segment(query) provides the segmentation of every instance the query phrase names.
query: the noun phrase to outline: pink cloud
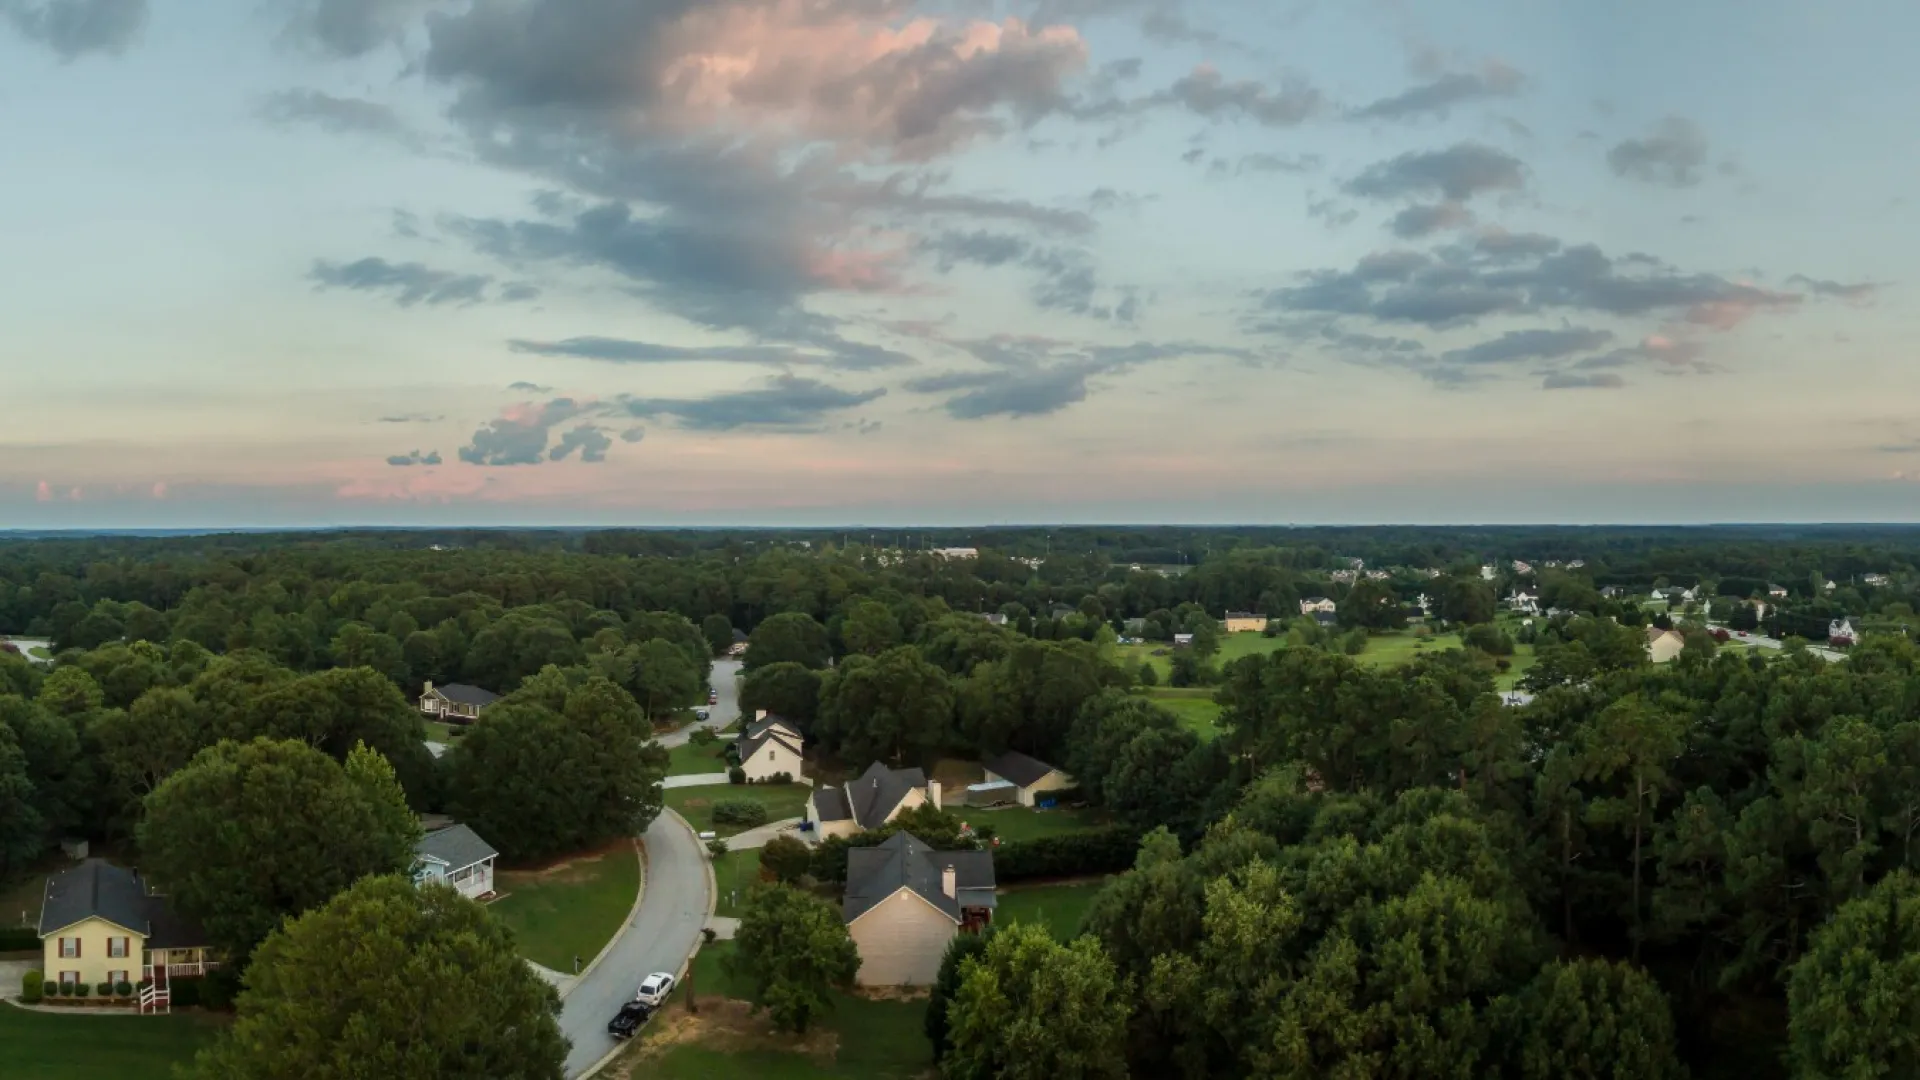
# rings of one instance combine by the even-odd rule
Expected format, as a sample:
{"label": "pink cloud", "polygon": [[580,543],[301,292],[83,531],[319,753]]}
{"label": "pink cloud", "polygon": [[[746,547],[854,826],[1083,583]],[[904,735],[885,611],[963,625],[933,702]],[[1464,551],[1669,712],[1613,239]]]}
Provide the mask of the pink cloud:
{"label": "pink cloud", "polygon": [[1801,302],[1798,294],[1777,292],[1744,285],[1740,294],[1728,299],[1704,302],[1694,306],[1685,314],[1688,322],[1724,331],[1736,327],[1758,311],[1791,307]]}
{"label": "pink cloud", "polygon": [[43,502],[50,502],[53,498],[52,492],[49,483],[44,480],[40,480],[37,485],[36,492],[36,501]]}
{"label": "pink cloud", "polygon": [[162,481],[153,484],[152,489],[152,496],[156,499],[163,499],[167,498],[168,486],[166,482]]}

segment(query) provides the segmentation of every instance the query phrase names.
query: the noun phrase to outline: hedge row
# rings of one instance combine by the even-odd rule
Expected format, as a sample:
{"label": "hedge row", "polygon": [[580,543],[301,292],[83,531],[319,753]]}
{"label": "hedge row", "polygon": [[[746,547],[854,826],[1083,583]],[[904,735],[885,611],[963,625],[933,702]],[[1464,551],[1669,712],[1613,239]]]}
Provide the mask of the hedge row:
{"label": "hedge row", "polygon": [[1123,826],[1114,825],[1091,831],[1004,842],[994,850],[995,876],[999,883],[1033,879],[1097,875],[1125,871],[1133,865],[1140,840],[1138,832]]}
{"label": "hedge row", "polygon": [[41,951],[42,944],[36,930],[32,928],[0,928],[0,952],[21,951]]}

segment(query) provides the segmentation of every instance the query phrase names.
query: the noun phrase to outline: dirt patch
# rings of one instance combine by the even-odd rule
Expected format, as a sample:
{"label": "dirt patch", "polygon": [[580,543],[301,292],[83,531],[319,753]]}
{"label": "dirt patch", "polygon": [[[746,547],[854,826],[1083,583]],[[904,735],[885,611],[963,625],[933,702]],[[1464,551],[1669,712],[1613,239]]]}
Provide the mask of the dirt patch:
{"label": "dirt patch", "polygon": [[837,1055],[839,1034],[817,1027],[801,1038],[775,1030],[764,1015],[755,1017],[748,1002],[725,998],[701,996],[698,1014],[689,1014],[681,1003],[675,1003],[649,1023],[646,1039],[601,1075],[626,1080],[647,1074],[643,1066],[680,1045],[703,1044],[730,1052],[761,1050],[802,1054],[823,1065],[831,1065]]}
{"label": "dirt patch", "polygon": [[710,806],[713,800],[702,797],[688,797],[681,801],[683,810]]}
{"label": "dirt patch", "polygon": [[869,1001],[910,1002],[930,999],[931,988],[906,986],[888,987],[855,987],[850,991],[853,995]]}
{"label": "dirt patch", "polygon": [[631,853],[631,841],[620,839],[600,849],[581,852],[559,858],[551,863],[500,869],[498,876],[507,881],[516,879],[526,881],[570,881],[597,874],[599,862],[610,856]]}

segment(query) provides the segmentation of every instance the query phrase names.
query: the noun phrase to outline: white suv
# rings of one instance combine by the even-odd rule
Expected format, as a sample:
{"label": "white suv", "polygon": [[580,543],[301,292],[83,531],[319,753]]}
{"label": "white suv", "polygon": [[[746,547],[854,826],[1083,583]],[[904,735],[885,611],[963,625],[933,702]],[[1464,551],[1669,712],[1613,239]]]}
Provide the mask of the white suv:
{"label": "white suv", "polygon": [[644,1004],[657,1007],[668,997],[675,985],[675,976],[664,972],[656,972],[646,977],[639,985],[635,1000]]}

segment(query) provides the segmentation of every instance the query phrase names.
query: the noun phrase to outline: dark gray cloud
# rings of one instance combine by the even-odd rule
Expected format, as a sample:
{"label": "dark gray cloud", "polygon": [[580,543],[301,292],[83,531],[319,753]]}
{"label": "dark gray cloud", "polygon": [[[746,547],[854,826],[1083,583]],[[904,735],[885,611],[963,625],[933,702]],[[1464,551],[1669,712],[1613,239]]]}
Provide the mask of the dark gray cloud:
{"label": "dark gray cloud", "polygon": [[1475,217],[1465,206],[1457,202],[1444,202],[1430,205],[1418,204],[1403,209],[1390,220],[1389,229],[1394,235],[1408,239],[1424,237],[1440,231],[1462,228],[1474,223]]}
{"label": "dark gray cloud", "polygon": [[362,99],[339,97],[312,89],[297,88],[271,94],[262,99],[258,111],[262,119],[277,126],[311,125],[336,134],[367,134],[409,143],[414,142],[414,135],[389,106]]}
{"label": "dark gray cloud", "polygon": [[342,58],[357,57],[403,36],[409,23],[418,15],[434,6],[434,0],[292,0],[287,28],[289,37],[324,54]]}
{"label": "dark gray cloud", "polygon": [[1042,310],[1058,311],[1129,324],[1137,318],[1142,301],[1136,290],[1121,288],[1116,294],[1103,295],[1091,254],[1085,250],[1055,245],[1040,245],[1018,236],[982,231],[941,233],[921,240],[920,249],[934,256],[937,268],[944,273],[965,262],[993,268],[1016,264],[1036,272],[1039,277],[1029,294],[1033,303]]}
{"label": "dark gray cloud", "polygon": [[420,450],[416,449],[407,454],[389,456],[386,460],[389,465],[402,467],[418,465],[433,466],[442,464],[442,459],[436,450],[423,455]]}
{"label": "dark gray cloud", "polygon": [[502,285],[499,294],[499,299],[503,302],[530,302],[539,298],[543,293],[542,289],[529,283],[523,282],[512,282]]}
{"label": "dark gray cloud", "polygon": [[424,423],[437,422],[444,419],[443,415],[419,413],[408,413],[382,416],[378,418],[378,422],[391,424]]}
{"label": "dark gray cloud", "polygon": [[1323,221],[1329,229],[1337,229],[1352,223],[1358,216],[1358,209],[1340,203],[1334,199],[1316,199],[1310,197],[1307,202],[1306,211],[1308,216]]}
{"label": "dark gray cloud", "polygon": [[1314,154],[1284,155],[1262,152],[1243,154],[1236,158],[1216,156],[1209,159],[1205,148],[1196,147],[1182,154],[1181,160],[1189,164],[1204,164],[1210,177],[1218,178],[1254,174],[1270,174],[1281,173],[1304,174],[1317,171],[1324,163],[1324,159]]}
{"label": "dark gray cloud", "polygon": [[799,430],[819,430],[828,415],[875,400],[887,392],[881,388],[857,393],[811,379],[788,374],[771,377],[764,386],[692,399],[620,397],[617,404],[631,417],[646,419],[669,417],[685,428],[706,431],[723,431],[744,428]]}
{"label": "dark gray cloud", "polygon": [[1475,250],[1480,254],[1496,260],[1539,258],[1559,250],[1563,244],[1557,238],[1537,233],[1511,233],[1504,230],[1490,230],[1480,235],[1474,242]]}
{"label": "dark gray cloud", "polygon": [[1441,356],[1447,364],[1470,366],[1488,364],[1551,361],[1599,348],[1610,342],[1614,336],[1611,332],[1598,329],[1566,328],[1562,329],[1533,329],[1507,332],[1499,337],[1470,347],[1448,351]]}
{"label": "dark gray cloud", "polygon": [[907,381],[904,388],[915,393],[946,396],[941,407],[953,418],[967,420],[996,416],[1021,417],[1048,415],[1085,400],[1089,393],[1089,380],[1102,375],[1118,375],[1142,365],[1187,357],[1220,356],[1252,364],[1272,361],[1271,354],[1253,350],[1179,342],[1171,343],[1138,342],[1125,346],[1067,346],[1053,340],[998,336],[992,338],[950,341],[985,364],[987,368],[934,374]]}
{"label": "dark gray cloud", "polygon": [[1213,67],[1201,66],[1158,93],[1130,104],[1127,112],[1166,106],[1179,106],[1197,115],[1211,119],[1247,119],[1266,127],[1295,127],[1323,110],[1326,101],[1320,92],[1299,77],[1288,77],[1276,88],[1252,79],[1229,80]]}
{"label": "dark gray cloud", "polygon": [[586,414],[595,407],[563,396],[541,404],[528,404],[508,408],[500,418],[488,422],[476,430],[468,445],[458,451],[459,459],[470,464],[489,466],[536,465],[544,460],[552,429],[558,425]]}
{"label": "dark gray cloud", "polygon": [[620,440],[627,443],[637,443],[643,440],[646,434],[645,428],[640,426],[630,426],[619,433]]}
{"label": "dark gray cloud", "polygon": [[1800,286],[1815,295],[1852,300],[1862,300],[1874,295],[1881,286],[1871,282],[1846,283],[1814,278],[1799,274],[1795,274],[1787,279],[1787,284]]}
{"label": "dark gray cloud", "polygon": [[1626,386],[1625,380],[1619,375],[1610,373],[1582,374],[1563,372],[1553,372],[1543,378],[1542,387],[1549,390],[1564,389],[1617,389]]}
{"label": "dark gray cloud", "polygon": [[964,262],[993,268],[1025,258],[1032,249],[1031,242],[1021,237],[976,230],[968,232],[951,231],[925,238],[920,243],[921,250],[934,254],[940,269],[945,272]]}
{"label": "dark gray cloud", "polygon": [[474,304],[483,301],[492,279],[487,275],[463,274],[430,268],[418,262],[394,263],[375,257],[367,257],[345,264],[317,259],[307,275],[318,287],[387,293],[399,306],[459,304]]}
{"label": "dark gray cloud", "polygon": [[595,463],[604,462],[607,449],[612,446],[612,439],[597,427],[591,424],[583,424],[565,432],[549,452],[549,459],[553,461],[564,461],[575,449],[579,450],[581,461],[585,463]]}
{"label": "dark gray cloud", "polygon": [[1678,187],[1692,186],[1698,183],[1708,156],[1708,142],[1697,124],[1682,117],[1673,116],[1663,119],[1647,137],[1623,140],[1608,151],[1607,160],[1616,175],[1649,183]]}
{"label": "dark gray cloud", "polygon": [[1526,81],[1520,72],[1503,64],[1490,63],[1481,72],[1444,74],[1392,96],[1378,100],[1353,112],[1352,117],[1359,120],[1402,120],[1425,116],[1446,116],[1454,106],[1475,101],[1511,96],[1519,92]]}
{"label": "dark gray cloud", "polygon": [[1368,198],[1391,199],[1437,195],[1449,201],[1464,202],[1483,192],[1521,189],[1525,184],[1525,167],[1518,159],[1500,150],[1475,143],[1461,143],[1443,150],[1408,152],[1372,166],[1343,186],[1348,193]]}
{"label": "dark gray cloud", "polygon": [[509,385],[508,390],[527,392],[539,394],[549,392],[552,388],[528,381],[517,381]]}
{"label": "dark gray cloud", "polygon": [[619,338],[586,336],[554,341],[510,339],[508,348],[517,353],[639,364],[694,362],[740,363],[776,366],[811,365],[860,370],[908,365],[914,362],[908,355],[880,347],[841,341],[843,348],[812,353],[787,345],[741,345],[685,347]]}
{"label": "dark gray cloud", "polygon": [[50,49],[64,61],[70,62],[88,54],[122,55],[139,39],[148,18],[147,0],[0,0],[0,17],[20,35]]}

